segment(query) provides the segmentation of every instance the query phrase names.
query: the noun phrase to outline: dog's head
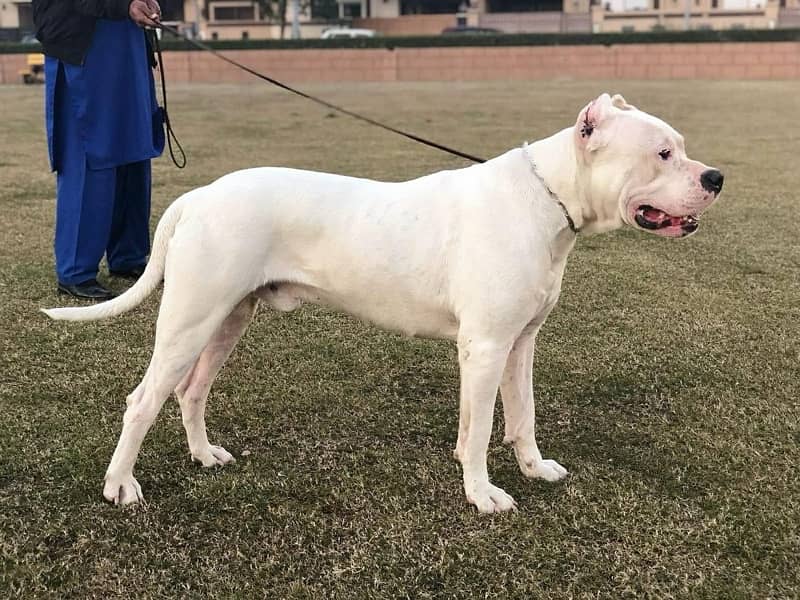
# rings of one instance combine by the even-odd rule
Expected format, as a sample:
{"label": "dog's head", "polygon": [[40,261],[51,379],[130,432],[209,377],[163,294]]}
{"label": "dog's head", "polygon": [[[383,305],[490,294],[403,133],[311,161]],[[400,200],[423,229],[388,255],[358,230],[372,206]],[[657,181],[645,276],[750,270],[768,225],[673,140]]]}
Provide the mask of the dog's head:
{"label": "dog's head", "polygon": [[665,122],[628,104],[622,96],[603,94],[580,111],[574,130],[574,137],[579,160],[583,162],[588,173],[587,190],[598,219],[610,228],[625,224],[666,237],[676,238],[693,234],[699,226],[699,216],[720,194],[724,178],[720,171],[687,157],[682,136]]}

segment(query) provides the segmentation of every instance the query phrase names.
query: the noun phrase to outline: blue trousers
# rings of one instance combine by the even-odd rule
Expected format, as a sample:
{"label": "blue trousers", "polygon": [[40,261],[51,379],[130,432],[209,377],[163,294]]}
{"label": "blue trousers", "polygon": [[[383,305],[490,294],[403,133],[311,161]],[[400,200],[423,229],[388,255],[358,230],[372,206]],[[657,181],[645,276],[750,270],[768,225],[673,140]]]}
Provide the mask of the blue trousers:
{"label": "blue trousers", "polygon": [[[99,262],[105,253],[110,270],[121,271],[144,265],[150,250],[149,227],[151,177],[150,159],[107,169],[93,169],[89,167],[79,121],[75,119],[73,107],[78,102],[66,81],[58,80],[55,104],[54,152],[60,159],[57,165],[57,197],[55,239],[56,269],[59,283],[72,286],[97,277]],[[58,78],[64,77],[63,68],[58,68]]]}

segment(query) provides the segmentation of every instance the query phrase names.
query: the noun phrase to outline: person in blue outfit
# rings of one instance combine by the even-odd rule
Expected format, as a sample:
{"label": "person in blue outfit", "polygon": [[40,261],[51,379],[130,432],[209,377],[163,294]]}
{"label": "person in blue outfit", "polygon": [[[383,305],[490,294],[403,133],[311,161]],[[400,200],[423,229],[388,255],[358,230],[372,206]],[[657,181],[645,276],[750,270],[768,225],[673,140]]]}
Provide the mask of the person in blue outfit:
{"label": "person in blue outfit", "polygon": [[156,0],[33,0],[35,32],[45,52],[45,109],[50,164],[56,175],[55,261],[59,292],[82,298],[104,300],[113,297],[113,293],[97,281],[99,264],[105,254],[111,275],[135,280],[142,273],[150,250],[149,224],[151,181],[150,160],[160,155],[164,147],[163,116],[156,99],[152,68],[152,52],[143,27],[159,25],[160,8]]}

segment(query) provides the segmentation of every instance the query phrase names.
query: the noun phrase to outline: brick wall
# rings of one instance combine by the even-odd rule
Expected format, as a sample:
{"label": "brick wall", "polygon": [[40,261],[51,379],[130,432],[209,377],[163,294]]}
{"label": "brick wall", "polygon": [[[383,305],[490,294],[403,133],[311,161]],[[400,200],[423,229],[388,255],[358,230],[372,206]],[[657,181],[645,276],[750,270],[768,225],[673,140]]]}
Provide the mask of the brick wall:
{"label": "brick wall", "polygon": [[21,83],[22,80],[19,71],[27,68],[27,56],[24,54],[0,54],[0,84],[7,83]]}
{"label": "brick wall", "polygon": [[[800,79],[800,42],[751,42],[745,43],[652,44],[566,46],[461,47],[373,49],[238,50],[225,52],[228,56],[275,78],[289,82],[340,81],[493,80],[567,78],[612,79]],[[168,79],[173,82],[255,82],[253,77],[237,70],[210,54],[199,52],[167,52],[165,58]],[[0,83],[19,82],[18,70],[25,66],[25,55],[0,55]]]}

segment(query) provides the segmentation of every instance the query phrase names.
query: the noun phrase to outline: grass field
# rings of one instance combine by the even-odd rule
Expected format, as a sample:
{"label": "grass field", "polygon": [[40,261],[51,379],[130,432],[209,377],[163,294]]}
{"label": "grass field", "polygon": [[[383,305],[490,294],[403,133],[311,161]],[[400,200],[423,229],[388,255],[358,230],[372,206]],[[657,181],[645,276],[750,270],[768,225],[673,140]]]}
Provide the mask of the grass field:
{"label": "grass field", "polygon": [[[345,106],[488,157],[573,123],[578,110],[601,90],[621,91],[630,102],[664,117],[685,135],[690,155],[726,172],[725,192],[693,238],[675,243],[628,230],[579,240],[568,266],[561,301],[540,335],[534,372],[540,446],[573,473],[565,483],[524,480],[509,449],[502,445],[499,409],[488,459],[493,481],[517,498],[520,511],[483,517],[464,501],[459,465],[451,458],[456,436],[458,379],[455,348],[449,343],[406,339],[313,306],[282,317],[262,308],[211,392],[208,420],[210,438],[238,456],[237,464],[214,471],[190,464],[177,403],[168,402],[144,444],[136,472],[148,503],[122,510],[101,502],[102,479],[121,427],[125,397],[140,380],[150,356],[158,293],[134,312],[107,323],[69,324],[48,321],[37,308],[65,303],[55,292],[51,249],[54,191],[42,131],[41,89],[0,86],[0,211],[0,597],[531,598],[797,598],[800,594],[800,483],[800,244],[798,226],[800,82],[533,82],[315,86],[307,88]],[[464,163],[259,85],[172,88],[172,118],[189,156],[189,168],[179,172],[163,157],[154,166],[154,218],[179,194],[234,169],[258,165],[285,165],[397,180]]]}

